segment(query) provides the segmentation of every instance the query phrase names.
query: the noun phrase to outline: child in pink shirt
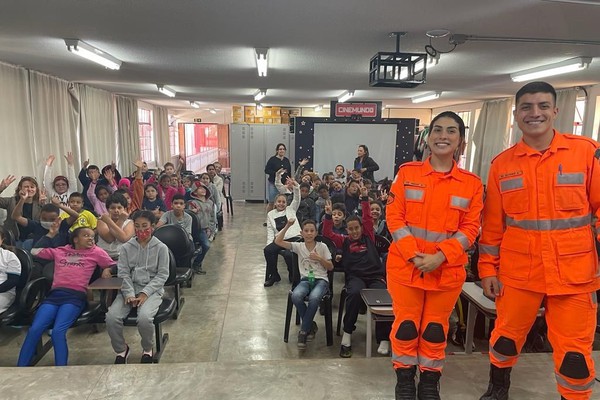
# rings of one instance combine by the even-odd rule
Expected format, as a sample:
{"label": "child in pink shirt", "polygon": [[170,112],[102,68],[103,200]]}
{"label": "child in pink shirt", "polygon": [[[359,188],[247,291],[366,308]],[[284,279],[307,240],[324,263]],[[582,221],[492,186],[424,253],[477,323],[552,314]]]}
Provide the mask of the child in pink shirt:
{"label": "child in pink shirt", "polygon": [[[85,227],[75,229],[72,234],[72,245],[56,248],[32,249],[32,254],[40,258],[54,261],[54,277],[51,289],[37,311],[21,349],[18,361],[18,366],[29,366],[36,350],[36,346],[44,331],[52,327],[52,341],[54,349],[56,366],[62,366],[67,365],[68,357],[68,348],[66,340],[66,332],[79,316],[86,305],[86,289],[94,271],[97,266],[104,268],[102,276],[106,278],[111,276],[110,267],[116,264],[104,250],[94,244],[94,231]],[[58,225],[54,224],[50,231],[58,229]]]}

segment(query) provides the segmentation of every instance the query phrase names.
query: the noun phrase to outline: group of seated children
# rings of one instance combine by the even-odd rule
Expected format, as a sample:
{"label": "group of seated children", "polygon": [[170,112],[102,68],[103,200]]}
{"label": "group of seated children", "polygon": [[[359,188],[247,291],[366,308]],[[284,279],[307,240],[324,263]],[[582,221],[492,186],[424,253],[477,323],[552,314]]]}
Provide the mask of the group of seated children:
{"label": "group of seated children", "polygon": [[[267,265],[265,288],[281,280],[277,267],[277,255],[282,252],[286,262],[291,282],[293,269],[293,253],[298,254],[298,266],[301,279],[292,291],[292,299],[297,308],[302,320],[301,328],[298,335],[298,347],[302,349],[306,347],[306,342],[312,339],[317,329],[317,325],[313,320],[322,298],[329,290],[327,271],[333,269],[332,257],[343,267],[345,274],[346,306],[343,326],[344,332],[339,356],[346,358],[352,356],[352,348],[351,339],[360,309],[364,305],[359,292],[365,288],[386,288],[386,279],[385,266],[375,245],[375,235],[390,236],[383,218],[384,206],[380,201],[369,199],[369,189],[361,183],[350,181],[348,186],[356,186],[357,196],[362,217],[354,213],[348,215],[345,202],[335,202],[330,198],[325,199],[323,203],[324,214],[320,228],[323,236],[332,240],[336,247],[336,255],[332,255],[325,244],[315,241],[318,233],[317,222],[311,219],[306,219],[299,224],[297,211],[301,200],[301,186],[293,179],[289,177],[285,188],[293,193],[291,204],[287,205],[285,194],[281,193],[275,198],[274,209],[268,213],[267,236],[267,245],[264,249],[264,254]],[[376,325],[376,339],[379,344],[378,353],[388,355],[390,348],[389,335],[392,323],[381,323]],[[308,296],[308,307],[304,302]],[[300,236],[304,242],[297,242]]]}
{"label": "group of seated children", "polygon": [[[200,249],[192,264],[197,273],[203,273],[202,262],[210,246],[209,238],[213,238],[219,226],[217,212],[211,197],[220,197],[215,181],[223,187],[215,165],[210,164],[210,172],[192,180],[189,189],[183,186],[177,169],[170,162],[165,165],[165,174],[158,176],[148,171],[146,163],[139,160],[134,163],[135,171],[130,178],[123,178],[112,163],[101,169],[87,161],[78,176],[84,190],[78,192],[74,181],[73,156],[69,152],[66,157],[69,173],[52,178],[53,155],[47,158],[44,182],[48,187],[41,190],[33,177],[24,177],[19,181],[13,197],[0,197],[0,208],[6,209],[7,217],[0,231],[0,314],[14,302],[15,290],[21,270],[21,264],[9,245],[13,243],[18,247],[31,252],[35,262],[31,278],[36,278],[43,275],[52,280],[52,288],[37,311],[22,347],[18,362],[19,367],[30,365],[36,352],[36,345],[45,331],[51,329],[56,365],[66,365],[68,357],[66,334],[86,306],[86,290],[91,277],[97,267],[104,269],[103,277],[111,276],[111,266],[124,281],[120,294],[112,304],[106,316],[107,329],[117,356],[115,363],[125,363],[129,354],[129,347],[124,341],[122,332],[123,320],[132,307],[137,307],[138,329],[142,338],[142,362],[151,362],[154,336],[153,318],[157,311],[164,291],[163,286],[169,274],[168,248],[153,236],[154,229],[165,224],[177,224],[185,230],[192,246],[199,240],[192,239],[192,214],[197,215],[200,227],[199,237]],[[0,194],[17,179],[10,174],[0,182]]]}

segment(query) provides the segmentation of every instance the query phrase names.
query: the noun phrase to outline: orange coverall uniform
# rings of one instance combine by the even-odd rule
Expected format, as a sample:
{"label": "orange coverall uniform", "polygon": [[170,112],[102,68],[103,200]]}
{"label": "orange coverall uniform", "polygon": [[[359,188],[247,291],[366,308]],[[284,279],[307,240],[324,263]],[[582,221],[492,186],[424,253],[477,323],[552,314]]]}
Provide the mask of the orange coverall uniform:
{"label": "orange coverall uniform", "polygon": [[544,299],[549,339],[553,348],[556,380],[560,394],[567,399],[590,399],[595,375],[591,354],[595,328],[597,304],[595,291],[599,288],[598,263],[592,226],[592,215],[597,214],[600,203],[600,168],[597,150],[599,144],[588,138],[555,132],[550,147],[543,152],[532,149],[522,141],[498,155],[492,162],[489,174],[480,243],[479,274],[481,278],[497,276],[501,284],[500,295],[496,300],[498,318],[490,340],[490,362],[500,368],[512,367],[516,362],[529,330]]}
{"label": "orange coverall uniform", "polygon": [[[479,233],[481,212],[483,207],[483,187],[479,177],[454,165],[449,173],[434,172],[429,159],[423,162],[410,162],[401,166],[391,187],[386,209],[386,220],[393,239],[387,259],[387,270],[388,288],[392,298],[395,318],[390,336],[392,347],[394,368],[408,368],[417,364],[421,370],[441,371],[444,363],[449,317],[460,293],[466,277],[465,264],[469,261],[465,252],[472,244]],[[421,273],[410,260],[419,252],[433,255],[440,250],[447,258],[438,268],[428,273]]]}

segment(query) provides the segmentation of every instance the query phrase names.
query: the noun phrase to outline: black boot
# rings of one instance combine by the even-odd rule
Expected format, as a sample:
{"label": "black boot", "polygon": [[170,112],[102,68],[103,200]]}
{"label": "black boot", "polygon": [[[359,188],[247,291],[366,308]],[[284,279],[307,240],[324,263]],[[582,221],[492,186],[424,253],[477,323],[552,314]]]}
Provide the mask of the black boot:
{"label": "black boot", "polygon": [[426,371],[421,371],[419,380],[418,389],[418,400],[440,400],[439,389],[439,380],[441,376],[441,373],[437,371],[432,371],[424,370]]}
{"label": "black boot", "polygon": [[487,390],[479,400],[507,400],[510,386],[510,375],[512,368],[501,368],[491,365],[490,370],[490,378],[489,385]]}
{"label": "black boot", "polygon": [[416,398],[415,376],[416,372],[416,365],[408,368],[399,368],[395,370],[397,377],[397,383],[395,389],[395,400],[415,400]]}

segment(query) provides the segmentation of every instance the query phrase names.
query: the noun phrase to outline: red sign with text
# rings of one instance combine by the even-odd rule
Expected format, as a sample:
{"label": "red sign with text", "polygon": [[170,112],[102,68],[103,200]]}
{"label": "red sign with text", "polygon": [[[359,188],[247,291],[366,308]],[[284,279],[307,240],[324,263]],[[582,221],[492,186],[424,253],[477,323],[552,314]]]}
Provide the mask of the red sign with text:
{"label": "red sign with text", "polygon": [[354,115],[364,117],[378,117],[377,103],[337,103],[335,106],[335,117],[350,117]]}

